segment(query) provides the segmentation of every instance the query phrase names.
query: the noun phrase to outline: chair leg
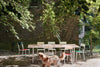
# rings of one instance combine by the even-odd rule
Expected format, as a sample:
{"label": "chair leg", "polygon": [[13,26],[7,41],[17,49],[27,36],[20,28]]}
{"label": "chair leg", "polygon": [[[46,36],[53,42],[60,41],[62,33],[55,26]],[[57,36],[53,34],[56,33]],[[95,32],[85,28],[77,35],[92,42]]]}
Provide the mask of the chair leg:
{"label": "chair leg", "polygon": [[53,55],[53,51],[52,49],[52,53]]}
{"label": "chair leg", "polygon": [[73,64],[73,58],[72,54],[70,55],[71,59],[71,63]]}
{"label": "chair leg", "polygon": [[45,54],[45,49],[44,52]]}
{"label": "chair leg", "polygon": [[55,53],[56,55],[56,51],[55,49]]}
{"label": "chair leg", "polygon": [[20,51],[19,50],[18,55],[20,55]]}
{"label": "chair leg", "polygon": [[67,63],[68,61],[68,54],[67,56]]}
{"label": "chair leg", "polygon": [[29,53],[30,55],[30,51],[29,49]]}
{"label": "chair leg", "polygon": [[66,60],[67,59],[64,59],[64,65]]}
{"label": "chair leg", "polygon": [[38,54],[38,50],[37,48],[37,52]]}
{"label": "chair leg", "polygon": [[64,65],[66,61],[66,55],[64,59]]}
{"label": "chair leg", "polygon": [[77,60],[77,52],[76,54],[76,62]]}
{"label": "chair leg", "polygon": [[47,51],[48,52],[49,52],[48,48]]}
{"label": "chair leg", "polygon": [[83,60],[85,60],[85,53],[83,53]]}
{"label": "chair leg", "polygon": [[81,60],[81,54],[79,52],[79,57]]}
{"label": "chair leg", "polygon": [[32,63],[34,63],[34,55],[32,58]]}
{"label": "chair leg", "polygon": [[26,54],[26,49],[25,51],[25,56]]}
{"label": "chair leg", "polygon": [[22,56],[24,53],[24,51],[22,51]]}

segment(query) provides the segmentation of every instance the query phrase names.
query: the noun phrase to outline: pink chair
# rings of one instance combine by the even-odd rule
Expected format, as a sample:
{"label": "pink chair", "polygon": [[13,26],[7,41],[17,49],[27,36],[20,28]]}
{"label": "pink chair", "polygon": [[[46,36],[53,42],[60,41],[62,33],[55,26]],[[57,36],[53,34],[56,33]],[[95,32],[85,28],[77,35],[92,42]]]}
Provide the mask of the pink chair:
{"label": "pink chair", "polygon": [[25,49],[23,43],[24,42],[19,42],[21,43],[17,43],[18,47],[18,52],[19,50],[18,54],[21,54],[22,51],[22,55],[25,54],[26,54],[27,50],[30,55],[30,49]]}
{"label": "pink chair", "polygon": [[[73,49],[66,50],[65,48],[65,50],[63,49],[65,53],[65,56],[63,60],[64,60],[64,65],[66,60],[68,61],[69,57],[72,59],[70,60],[73,65],[73,52],[72,54],[73,50],[72,52]],[[65,52],[68,51],[70,52]]]}

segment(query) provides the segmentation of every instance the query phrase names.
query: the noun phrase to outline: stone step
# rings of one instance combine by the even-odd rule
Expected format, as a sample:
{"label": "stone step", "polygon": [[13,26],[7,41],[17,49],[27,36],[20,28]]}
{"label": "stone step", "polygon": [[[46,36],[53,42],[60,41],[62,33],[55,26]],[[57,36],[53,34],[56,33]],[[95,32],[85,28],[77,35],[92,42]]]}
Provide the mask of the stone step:
{"label": "stone step", "polygon": [[3,66],[6,67],[19,67],[19,65],[5,65],[7,66]]}

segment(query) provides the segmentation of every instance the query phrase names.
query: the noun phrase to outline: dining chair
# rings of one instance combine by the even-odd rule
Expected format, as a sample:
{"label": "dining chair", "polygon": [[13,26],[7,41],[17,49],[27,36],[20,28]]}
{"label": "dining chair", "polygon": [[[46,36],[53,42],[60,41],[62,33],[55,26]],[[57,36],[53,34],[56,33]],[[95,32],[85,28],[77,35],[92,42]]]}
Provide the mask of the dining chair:
{"label": "dining chair", "polygon": [[68,43],[64,41],[62,41],[58,43],[61,45],[66,45]]}
{"label": "dining chair", "polygon": [[85,50],[86,56],[91,56],[90,50],[90,46],[89,45],[85,45]]}
{"label": "dining chair", "polygon": [[65,58],[63,60],[65,65],[66,60],[68,63],[70,57],[70,61],[73,65],[73,52],[72,54],[73,50],[74,49],[66,49],[64,50],[65,56]]}
{"label": "dining chair", "polygon": [[[68,43],[64,41],[63,41],[58,43],[61,45],[66,45]],[[62,51],[66,50],[64,48],[60,48],[61,54],[62,52]]]}
{"label": "dining chair", "polygon": [[83,56],[83,60],[85,60],[85,44],[81,43],[79,49],[80,50],[75,50],[76,54],[76,60],[77,62],[77,57],[79,53],[79,58],[81,58],[81,53]]}
{"label": "dining chair", "polygon": [[30,55],[30,49],[25,49],[23,43],[24,42],[19,42],[18,44],[17,42],[18,48],[18,52],[19,50],[18,54],[20,54],[22,51],[22,56],[25,52],[26,55],[27,50]]}
{"label": "dining chair", "polygon": [[43,46],[41,48],[37,48],[37,53],[41,51],[43,51],[45,54],[44,43],[45,42],[37,42],[37,45]]}
{"label": "dining chair", "polygon": [[[56,53],[56,49],[54,48],[50,48],[52,47],[48,48],[48,51],[52,51],[52,54],[54,50],[54,55]],[[55,45],[55,42],[48,42],[48,45]]]}
{"label": "dining chair", "polygon": [[[70,60],[72,64],[73,63],[73,59],[72,55],[73,49],[70,49],[60,48],[61,54],[64,50],[65,54],[64,63],[64,65],[66,60],[67,62],[69,58],[72,59]],[[67,42],[63,41],[59,42],[60,45],[67,45]]]}

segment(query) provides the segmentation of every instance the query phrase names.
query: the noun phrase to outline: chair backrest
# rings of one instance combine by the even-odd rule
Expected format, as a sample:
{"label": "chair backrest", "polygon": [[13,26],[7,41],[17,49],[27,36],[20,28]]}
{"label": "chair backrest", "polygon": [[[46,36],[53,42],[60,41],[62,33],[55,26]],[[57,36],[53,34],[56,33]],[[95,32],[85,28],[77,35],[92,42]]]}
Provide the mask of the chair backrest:
{"label": "chair backrest", "polygon": [[81,47],[85,47],[85,44],[83,43],[80,44]]}
{"label": "chair backrest", "polygon": [[61,45],[64,45],[68,43],[63,41],[58,43]]}
{"label": "chair backrest", "polygon": [[56,43],[54,42],[48,42],[48,44],[54,45]]}
{"label": "chair backrest", "polygon": [[44,45],[44,42],[37,42],[37,45]]}
{"label": "chair backrest", "polygon": [[23,50],[24,48],[23,42],[19,42],[18,44],[17,42],[18,48],[19,52],[22,48]]}
{"label": "chair backrest", "polygon": [[86,50],[90,50],[90,46],[88,45],[86,45],[85,48]]}
{"label": "chair backrest", "polygon": [[81,50],[85,51],[85,45],[86,44],[82,43],[81,42],[80,47],[83,47],[83,49]]}

